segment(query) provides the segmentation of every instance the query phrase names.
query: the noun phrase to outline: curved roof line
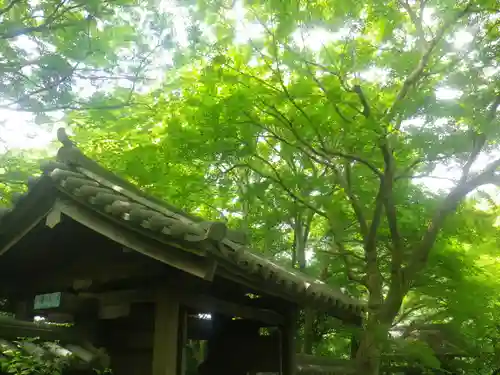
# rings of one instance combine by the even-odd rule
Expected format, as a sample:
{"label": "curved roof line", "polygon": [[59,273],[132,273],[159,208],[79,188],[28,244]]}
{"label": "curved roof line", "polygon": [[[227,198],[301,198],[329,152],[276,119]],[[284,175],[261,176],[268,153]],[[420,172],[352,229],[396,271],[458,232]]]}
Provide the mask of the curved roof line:
{"label": "curved roof line", "polygon": [[42,168],[44,175],[49,177],[56,188],[77,201],[84,201],[94,209],[126,226],[139,225],[143,231],[153,237],[164,236],[171,240],[180,240],[196,248],[203,242],[209,241],[212,246],[204,246],[204,250],[209,249],[207,255],[211,257],[224,268],[228,267],[239,270],[247,277],[272,284],[287,295],[300,297],[306,305],[320,306],[327,310],[342,310],[354,316],[360,316],[365,309],[365,304],[346,295],[339,289],[290,268],[284,267],[263,256],[252,251],[248,246],[244,234],[228,229],[224,222],[209,222],[185,212],[165,202],[146,194],[130,183],[114,174],[83,154],[69,139],[64,131],[58,130],[58,137],[63,145],[57,153],[57,162],[47,162]]}

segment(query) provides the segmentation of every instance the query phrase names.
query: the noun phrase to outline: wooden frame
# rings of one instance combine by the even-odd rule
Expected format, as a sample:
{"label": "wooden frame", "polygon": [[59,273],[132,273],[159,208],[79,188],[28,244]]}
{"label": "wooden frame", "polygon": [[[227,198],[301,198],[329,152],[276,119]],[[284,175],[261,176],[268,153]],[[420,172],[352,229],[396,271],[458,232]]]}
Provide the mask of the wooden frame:
{"label": "wooden frame", "polygon": [[156,297],[155,322],[153,350],[153,364],[152,375],[178,375],[180,370],[179,361],[179,349],[180,313],[180,304],[175,294],[170,291],[168,288],[158,290]]}
{"label": "wooden frame", "polygon": [[147,256],[203,279],[208,280],[213,276],[213,272],[214,265],[203,257],[200,262],[196,262],[181,253],[173,255],[158,246],[158,247],[150,245],[143,241],[136,235],[128,230],[121,230],[111,223],[101,218],[97,215],[90,214],[87,210],[82,209],[75,204],[56,199],[53,210],[58,210],[65,215],[94,231],[118,243],[123,246],[134,250]]}
{"label": "wooden frame", "polygon": [[[178,292],[175,298],[183,305],[202,311],[204,310],[219,313],[230,316],[236,316],[245,319],[259,321],[274,326],[282,326],[285,322],[285,318],[281,315],[274,311],[239,304],[215,298],[211,296],[194,293],[187,290],[182,290],[182,293]],[[173,294],[171,288],[165,287],[159,291],[143,290],[128,290],[104,293],[100,294],[86,293],[79,294],[84,298],[94,298],[99,299],[102,303],[111,305],[121,303],[155,302],[163,292],[166,299]]]}

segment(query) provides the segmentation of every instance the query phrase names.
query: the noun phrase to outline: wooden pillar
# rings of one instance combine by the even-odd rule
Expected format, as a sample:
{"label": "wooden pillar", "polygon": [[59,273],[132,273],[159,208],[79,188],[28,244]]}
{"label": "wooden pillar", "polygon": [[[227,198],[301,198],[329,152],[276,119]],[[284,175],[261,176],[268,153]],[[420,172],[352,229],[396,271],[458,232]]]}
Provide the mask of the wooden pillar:
{"label": "wooden pillar", "polygon": [[179,326],[178,333],[179,331],[178,340],[178,355],[177,360],[178,366],[177,375],[183,375],[186,373],[187,365],[186,358],[187,360],[187,353],[186,349],[187,341],[187,321],[188,315],[186,309],[181,306],[179,314]]}
{"label": "wooden pillar", "polygon": [[289,310],[285,316],[285,323],[281,329],[281,351],[282,371],[282,375],[295,375],[297,370],[296,357],[296,339],[295,339],[297,327],[297,321],[298,311],[294,308]]}
{"label": "wooden pillar", "polygon": [[15,318],[20,320],[27,321],[33,321],[35,315],[34,313],[33,306],[33,302],[30,300],[19,300],[14,302],[14,312]]}
{"label": "wooden pillar", "polygon": [[180,316],[179,301],[176,295],[167,289],[163,289],[157,293],[156,300],[153,356],[153,375],[178,375],[179,367],[179,347],[179,320]]}

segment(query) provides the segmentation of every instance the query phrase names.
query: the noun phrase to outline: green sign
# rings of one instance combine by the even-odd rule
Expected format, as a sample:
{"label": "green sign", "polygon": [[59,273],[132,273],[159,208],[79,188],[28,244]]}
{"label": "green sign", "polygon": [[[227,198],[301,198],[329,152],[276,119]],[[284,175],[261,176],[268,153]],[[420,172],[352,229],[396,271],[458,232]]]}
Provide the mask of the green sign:
{"label": "green sign", "polygon": [[57,293],[44,294],[35,296],[34,303],[34,308],[35,310],[55,308],[60,306],[61,302],[61,297],[62,293],[60,292],[55,292]]}

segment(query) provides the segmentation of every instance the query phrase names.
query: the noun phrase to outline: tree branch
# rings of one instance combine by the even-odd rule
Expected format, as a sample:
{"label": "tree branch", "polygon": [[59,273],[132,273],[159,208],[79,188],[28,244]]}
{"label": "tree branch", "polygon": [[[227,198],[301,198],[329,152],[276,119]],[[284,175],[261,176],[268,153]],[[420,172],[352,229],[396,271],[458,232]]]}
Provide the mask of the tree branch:
{"label": "tree branch", "polygon": [[[297,139],[299,141],[306,147],[319,156],[323,157],[328,156],[335,156],[358,162],[366,166],[378,176],[380,177],[381,173],[376,166],[363,158],[354,155],[350,155],[337,151],[326,149],[324,142],[317,131],[316,126],[314,122],[300,105],[296,101],[290,93],[284,82],[282,73],[279,67],[278,54],[278,50],[274,34],[270,31],[264,23],[260,21],[261,24],[273,40],[273,44],[275,48],[275,55],[274,59],[276,63],[276,69],[274,70],[272,66],[266,63],[266,64],[271,71],[276,71],[278,75],[279,83],[283,92],[289,101],[302,115],[315,130],[322,148],[322,152],[318,152],[311,144],[302,138],[291,120],[287,119],[288,128]],[[366,99],[361,89],[358,85],[355,89],[350,91],[356,92],[360,99],[364,108],[362,112],[366,117],[371,113]],[[276,107],[267,104],[283,117],[284,117]],[[259,54],[263,55],[261,50],[256,50]]]}
{"label": "tree branch", "polygon": [[443,157],[439,157],[429,160],[425,158],[420,158],[415,160],[406,168],[404,170],[400,175],[395,176],[395,180],[397,180],[405,178],[419,178],[430,177],[432,176],[422,175],[418,175],[414,176],[409,173],[420,164],[427,162],[429,163],[442,161],[447,159],[451,157],[449,156],[441,156]]}
{"label": "tree branch", "polygon": [[[485,133],[481,133],[473,132],[473,148],[469,156],[467,161],[462,169],[462,176],[459,182],[462,184],[466,182],[469,176],[470,170],[473,164],[476,160],[486,143],[487,137]],[[493,121],[496,115],[497,110],[500,105],[500,95],[497,95],[490,108],[487,115],[487,121],[489,122]]]}
{"label": "tree branch", "polygon": [[25,185],[28,183],[25,181],[16,180],[2,179],[0,177],[0,184],[6,184],[21,185]]}
{"label": "tree branch", "polygon": [[500,158],[489,164],[483,171],[464,183],[457,185],[446,197],[440,207],[434,215],[428,227],[421,240],[412,253],[412,257],[408,265],[404,271],[405,291],[409,288],[419,272],[424,268],[431,249],[444,222],[448,215],[456,209],[456,207],[465,196],[472,191],[482,185],[490,183],[500,185],[500,177],[495,173],[500,167]]}
{"label": "tree branch", "polygon": [[435,37],[431,40],[423,54],[417,66],[405,80],[393,103],[386,113],[385,118],[386,121],[391,121],[396,112],[396,110],[402,100],[405,99],[409,91],[412,87],[419,79],[427,66],[433,52],[438,43],[441,41],[449,27],[451,26],[470,11],[471,3],[469,3],[464,9],[460,11],[449,21],[444,24],[438,31]]}
{"label": "tree branch", "polygon": [[354,85],[352,91],[356,93],[358,96],[362,105],[363,109],[361,113],[365,118],[368,118],[371,114],[371,110],[366,97],[360,85]]}
{"label": "tree branch", "polygon": [[13,0],[4,8],[0,9],[0,16],[1,16],[10,11],[14,6],[22,1],[23,0]]}
{"label": "tree branch", "polygon": [[[329,159],[334,156],[346,159],[352,161],[356,161],[366,166],[371,170],[379,177],[382,175],[378,168],[368,161],[358,156],[336,151],[330,150],[319,151],[303,138],[302,137],[295,127],[293,122],[284,115],[276,106],[268,104],[261,100],[262,104],[272,109],[274,113],[268,111],[259,107],[256,108],[276,119],[286,126],[286,128],[290,131],[297,141],[309,150],[307,153],[310,158],[312,154],[316,155],[315,160],[320,164],[332,166]],[[269,131],[270,130],[262,125],[259,126]],[[250,118],[248,111],[244,113]],[[283,140],[283,136],[279,138]],[[259,122],[255,122],[256,125]]]}
{"label": "tree branch", "polygon": [[393,327],[402,322],[407,318],[413,313],[418,311],[426,307],[426,303],[418,303],[413,306],[409,307],[402,312],[398,318],[394,321]]}
{"label": "tree branch", "polygon": [[341,242],[335,241],[336,246],[339,248],[340,252],[339,254],[343,260],[345,266],[346,272],[346,274],[349,280],[356,282],[368,288],[368,286],[365,278],[355,275],[352,269],[352,265],[349,259],[349,255],[355,257],[355,255],[350,252],[347,251]]}
{"label": "tree branch", "polygon": [[[48,16],[43,24],[37,26],[27,27],[15,30],[7,31],[0,34],[0,39],[11,39],[23,35],[35,33],[43,31],[53,31],[70,27],[76,26],[75,22],[69,22],[57,24],[51,24],[56,20],[69,11],[75,9],[79,8],[83,5],[79,5],[67,8],[62,12],[58,15],[57,13],[64,2],[63,0],[56,8],[53,13]],[[82,20],[83,22],[87,22],[86,20]]]}
{"label": "tree branch", "polygon": [[381,223],[384,204],[384,198],[383,194],[384,182],[382,179],[380,182],[379,188],[375,202],[375,208],[373,214],[371,225],[369,229],[368,235],[365,241],[364,247],[366,262],[367,283],[367,287],[370,293],[370,304],[375,304],[377,305],[382,303],[382,276],[378,267],[378,257],[376,245],[377,245],[377,235],[378,229]]}
{"label": "tree branch", "polygon": [[360,229],[360,233],[364,241],[366,242],[369,231],[367,222],[361,206],[354,193],[352,189],[352,184],[351,167],[349,162],[344,163],[345,174],[345,178],[342,178],[339,171],[335,168],[334,170],[337,176],[339,184],[343,187],[346,193],[355,214]]}
{"label": "tree branch", "polygon": [[325,218],[329,218],[328,217],[327,213],[315,207],[304,199],[296,194],[286,185],[276,169],[269,161],[262,157],[258,155],[252,155],[257,158],[270,167],[273,172],[274,176],[269,175],[259,170],[253,166],[247,163],[236,164],[224,172],[227,173],[236,168],[242,167],[250,169],[263,178],[268,179],[274,182],[278,185],[296,202],[308,208],[315,213]]}
{"label": "tree branch", "polygon": [[[337,247],[336,251],[318,250],[315,252],[324,254],[332,257],[339,256],[343,260],[344,266],[346,273],[347,278],[352,281],[356,282],[366,287],[367,287],[365,278],[355,274],[353,270],[353,266],[349,257],[359,260],[364,262],[365,259],[351,251],[348,251],[345,247],[341,242],[334,239],[332,246],[330,247]],[[332,235],[335,239],[335,234]]]}
{"label": "tree branch", "polygon": [[[422,21],[419,17],[411,7],[407,0],[404,0],[400,1],[401,6],[405,9],[408,14],[410,18],[410,19],[415,27],[417,32],[419,42],[421,49],[424,49],[426,44],[426,40],[424,31],[422,25]],[[421,7],[420,8],[420,17],[422,17],[422,7]],[[424,3],[425,2],[421,1],[421,6],[423,5]]]}

